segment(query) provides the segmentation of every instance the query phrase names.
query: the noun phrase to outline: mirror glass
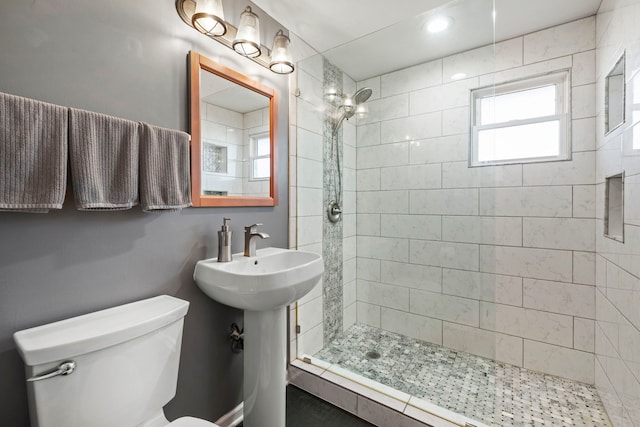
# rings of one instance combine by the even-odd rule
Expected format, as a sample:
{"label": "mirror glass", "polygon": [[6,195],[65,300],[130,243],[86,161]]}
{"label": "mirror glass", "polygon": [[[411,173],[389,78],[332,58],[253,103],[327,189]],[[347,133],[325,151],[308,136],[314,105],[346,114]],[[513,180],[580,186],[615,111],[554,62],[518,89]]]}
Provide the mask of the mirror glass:
{"label": "mirror glass", "polygon": [[194,206],[272,206],[277,204],[275,177],[275,116],[277,108],[275,90],[192,51],[190,57],[191,101],[192,199]]}
{"label": "mirror glass", "polygon": [[613,130],[619,126],[624,122],[624,109],[625,79],[624,75],[625,61],[623,56],[617,62],[606,78],[605,101],[605,132],[607,133]]}

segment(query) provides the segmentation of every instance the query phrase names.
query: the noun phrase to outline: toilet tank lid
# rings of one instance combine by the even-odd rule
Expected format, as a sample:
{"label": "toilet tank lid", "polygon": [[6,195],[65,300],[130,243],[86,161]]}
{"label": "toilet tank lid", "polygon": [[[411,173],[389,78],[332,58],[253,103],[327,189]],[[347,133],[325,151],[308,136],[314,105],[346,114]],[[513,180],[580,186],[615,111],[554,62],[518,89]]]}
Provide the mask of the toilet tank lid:
{"label": "toilet tank lid", "polygon": [[32,328],[16,332],[14,338],[19,352],[27,365],[32,366],[58,361],[105,348],[144,335],[181,319],[187,314],[189,302],[166,295],[138,301]]}

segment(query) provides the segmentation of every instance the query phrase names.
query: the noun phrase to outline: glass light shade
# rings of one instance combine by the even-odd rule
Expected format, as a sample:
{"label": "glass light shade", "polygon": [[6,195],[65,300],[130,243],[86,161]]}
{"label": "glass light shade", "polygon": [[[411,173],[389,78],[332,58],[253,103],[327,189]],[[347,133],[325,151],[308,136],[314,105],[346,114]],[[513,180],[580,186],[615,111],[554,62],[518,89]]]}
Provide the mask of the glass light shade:
{"label": "glass light shade", "polygon": [[258,16],[251,11],[251,7],[247,6],[245,10],[241,15],[240,22],[235,39],[232,44],[234,50],[241,55],[249,57],[257,57],[261,55],[260,42],[260,37],[259,20]]}
{"label": "glass light shade", "polygon": [[274,38],[273,47],[271,54],[271,59],[269,67],[273,72],[280,74],[288,74],[294,72],[294,66],[290,55],[288,51],[290,40],[280,29]]}
{"label": "glass light shade", "polygon": [[227,28],[224,19],[222,0],[197,0],[195,11],[192,17],[192,25],[199,31],[204,34],[215,36],[220,36],[226,34]]}

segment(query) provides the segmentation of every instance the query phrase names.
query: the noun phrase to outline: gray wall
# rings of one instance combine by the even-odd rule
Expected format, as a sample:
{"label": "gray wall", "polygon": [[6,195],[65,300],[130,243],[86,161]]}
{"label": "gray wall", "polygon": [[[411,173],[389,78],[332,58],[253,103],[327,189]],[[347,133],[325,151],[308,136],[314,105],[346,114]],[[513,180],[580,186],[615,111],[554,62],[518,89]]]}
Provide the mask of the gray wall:
{"label": "gray wall", "polygon": [[[275,87],[279,93],[279,186],[280,206],[273,208],[193,208],[174,213],[146,214],[137,209],[121,212],[76,212],[70,191],[63,209],[46,214],[0,213],[0,398],[0,426],[20,427],[29,425],[23,366],[12,339],[14,331],[159,294],[170,294],[191,302],[186,320],[178,392],[166,409],[170,420],[188,414],[213,421],[242,401],[242,356],[231,354],[226,337],[231,322],[242,323],[242,312],[213,302],[199,291],[191,277],[196,260],[215,255],[218,228],[224,216],[230,216],[235,233],[233,243],[235,251],[242,250],[241,226],[260,221],[272,238],[259,244],[287,248],[287,101],[287,77],[276,76],[187,27],[178,17],[173,0],[156,0],[89,2],[81,0],[0,1],[0,91],[8,93],[188,131],[187,52],[193,49]],[[277,23],[263,18],[261,25],[268,29]],[[233,16],[229,9],[227,19]]]}

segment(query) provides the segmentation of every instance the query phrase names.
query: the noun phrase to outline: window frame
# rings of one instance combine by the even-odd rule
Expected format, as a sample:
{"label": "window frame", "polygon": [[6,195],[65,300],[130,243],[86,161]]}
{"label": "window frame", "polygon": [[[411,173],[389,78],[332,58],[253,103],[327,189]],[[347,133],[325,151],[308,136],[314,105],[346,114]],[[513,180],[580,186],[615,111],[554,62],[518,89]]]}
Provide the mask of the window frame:
{"label": "window frame", "polygon": [[269,139],[269,132],[259,132],[249,135],[249,176],[248,181],[265,181],[270,179],[271,175],[264,177],[254,177],[254,162],[257,160],[266,159],[270,159],[271,153],[264,155],[256,155],[257,151],[257,145],[259,140],[265,139]]}
{"label": "window frame", "polygon": [[[522,78],[471,90],[470,97],[470,122],[469,167],[475,167],[514,164],[522,164],[571,160],[571,75],[569,69],[550,72],[545,74]],[[558,121],[560,126],[559,131],[559,154],[554,156],[528,157],[478,161],[479,146],[479,133],[484,130],[501,129],[525,125],[549,122]],[[556,88],[556,114],[525,119],[513,120],[485,125],[479,125],[482,112],[480,106],[482,99],[539,88],[554,84]]]}

